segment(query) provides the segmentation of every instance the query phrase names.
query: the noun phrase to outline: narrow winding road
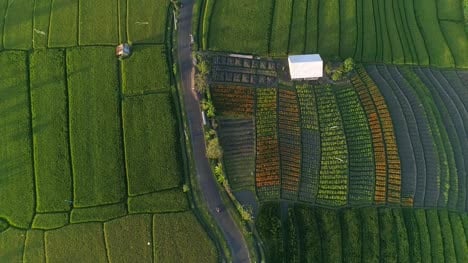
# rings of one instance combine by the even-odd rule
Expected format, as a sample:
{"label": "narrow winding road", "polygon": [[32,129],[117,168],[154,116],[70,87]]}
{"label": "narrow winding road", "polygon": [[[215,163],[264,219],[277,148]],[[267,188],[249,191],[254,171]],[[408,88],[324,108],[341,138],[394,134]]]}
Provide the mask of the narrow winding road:
{"label": "narrow winding road", "polygon": [[197,98],[193,91],[194,69],[192,61],[190,42],[190,36],[192,25],[192,18],[193,0],[182,0],[182,5],[178,26],[178,60],[180,67],[181,74],[183,99],[188,120],[191,137],[191,142],[196,169],[196,177],[201,188],[202,196],[207,205],[208,209],[220,228],[229,247],[232,255],[233,262],[250,262],[249,253],[246,242],[240,230],[236,225],[230,214],[226,211],[216,212],[216,207],[222,206],[222,200],[217,188],[217,184],[211,171],[208,159],[206,158],[205,145],[202,122],[202,117]]}

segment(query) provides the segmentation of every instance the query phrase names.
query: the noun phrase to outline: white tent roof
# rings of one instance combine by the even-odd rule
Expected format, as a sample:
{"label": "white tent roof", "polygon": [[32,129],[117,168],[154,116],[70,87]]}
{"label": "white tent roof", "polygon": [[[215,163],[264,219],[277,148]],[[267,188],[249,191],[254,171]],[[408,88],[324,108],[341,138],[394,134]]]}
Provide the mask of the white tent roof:
{"label": "white tent roof", "polygon": [[305,55],[292,55],[288,57],[289,66],[290,74],[292,79],[309,79],[318,78],[323,76],[323,62],[319,54],[307,54]]}

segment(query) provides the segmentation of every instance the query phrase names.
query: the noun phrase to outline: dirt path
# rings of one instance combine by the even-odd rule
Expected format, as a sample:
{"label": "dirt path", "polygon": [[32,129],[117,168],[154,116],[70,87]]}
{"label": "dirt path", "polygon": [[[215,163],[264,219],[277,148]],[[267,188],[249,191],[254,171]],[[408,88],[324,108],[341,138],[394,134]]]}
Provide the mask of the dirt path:
{"label": "dirt path", "polygon": [[190,43],[191,22],[192,18],[193,0],[182,0],[183,5],[179,19],[178,36],[178,61],[180,66],[183,98],[187,115],[192,142],[191,141],[196,169],[196,177],[201,188],[202,196],[207,205],[208,209],[220,228],[226,240],[232,254],[233,262],[249,262],[249,253],[246,242],[240,230],[236,225],[230,214],[226,211],[216,212],[216,207],[222,206],[222,200],[217,187],[217,183],[211,172],[209,162],[205,155],[205,144],[203,132],[201,112],[198,104],[198,100],[194,94],[193,90],[194,70],[192,62]]}

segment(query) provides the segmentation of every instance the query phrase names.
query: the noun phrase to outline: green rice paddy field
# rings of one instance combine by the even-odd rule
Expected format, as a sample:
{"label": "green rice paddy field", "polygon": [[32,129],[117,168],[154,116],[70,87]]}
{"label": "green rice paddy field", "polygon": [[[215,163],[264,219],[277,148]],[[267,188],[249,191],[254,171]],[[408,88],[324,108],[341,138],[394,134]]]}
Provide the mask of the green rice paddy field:
{"label": "green rice paddy field", "polygon": [[402,64],[430,65],[440,67],[451,67],[468,68],[468,45],[466,40],[465,23],[463,8],[463,0],[392,0],[386,1],[374,0],[257,0],[254,5],[250,0],[240,0],[236,1],[224,0],[213,1],[205,0],[199,19],[199,33],[203,49],[245,53],[253,53],[259,55],[282,56],[289,54],[318,53],[328,59],[352,57],[357,61]]}
{"label": "green rice paddy field", "polygon": [[[186,195],[182,190],[184,173],[176,108],[177,99],[169,77],[166,29],[169,24],[169,0],[128,1],[124,0],[0,0],[0,135],[0,262],[213,262],[217,260],[217,252],[213,243],[192,212]],[[114,56],[115,45],[126,40],[133,43],[133,54],[129,59],[121,62]]]}

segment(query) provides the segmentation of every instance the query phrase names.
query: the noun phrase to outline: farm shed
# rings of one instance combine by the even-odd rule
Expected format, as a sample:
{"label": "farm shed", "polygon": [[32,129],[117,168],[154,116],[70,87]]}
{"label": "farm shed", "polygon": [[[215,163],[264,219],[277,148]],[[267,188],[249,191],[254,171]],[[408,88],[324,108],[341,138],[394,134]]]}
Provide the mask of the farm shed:
{"label": "farm shed", "polygon": [[295,80],[296,79],[306,79],[315,80],[323,76],[323,62],[319,54],[306,54],[304,55],[292,55],[288,57],[289,68],[290,72],[291,79]]}
{"label": "farm shed", "polygon": [[131,52],[131,50],[130,45],[125,43],[126,44],[121,44],[116,47],[116,56],[120,59],[126,58],[130,56]]}

